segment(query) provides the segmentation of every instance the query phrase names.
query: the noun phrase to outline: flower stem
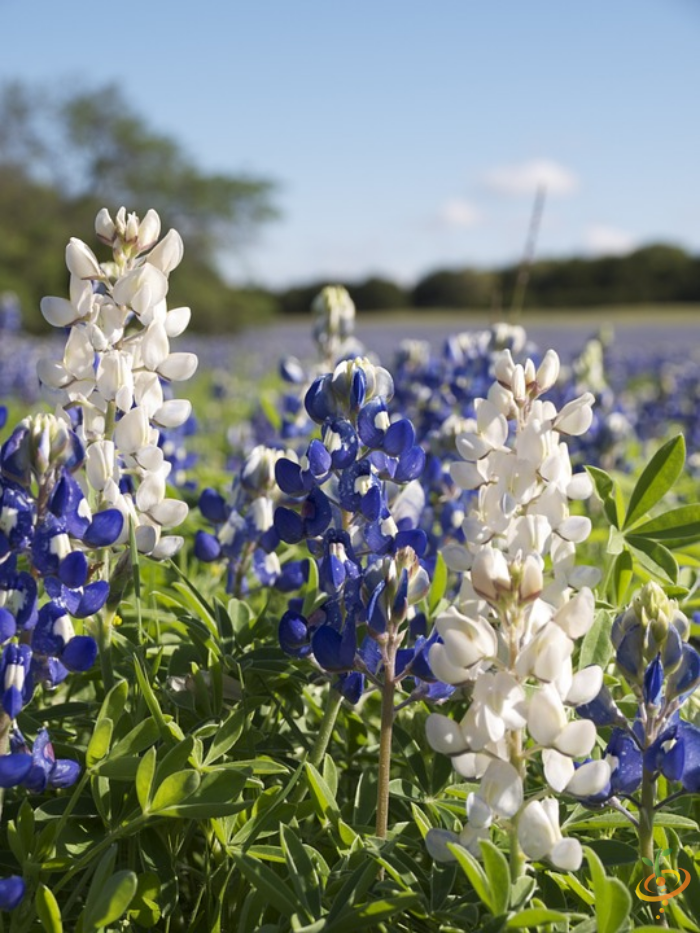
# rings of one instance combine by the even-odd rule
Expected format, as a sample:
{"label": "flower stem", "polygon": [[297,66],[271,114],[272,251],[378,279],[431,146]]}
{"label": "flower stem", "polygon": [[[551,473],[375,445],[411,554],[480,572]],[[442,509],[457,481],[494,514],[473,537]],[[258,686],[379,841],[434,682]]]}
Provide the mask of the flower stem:
{"label": "flower stem", "polygon": [[98,646],[103,684],[105,691],[109,691],[114,685],[114,676],[112,667],[111,644],[112,622],[115,615],[115,610],[106,607],[98,614],[97,625]]}
{"label": "flower stem", "polygon": [[389,812],[389,791],[394,711],[394,701],[396,684],[395,677],[395,645],[388,644],[384,667],[384,677],[382,689],[382,697],[378,775],[376,829],[376,835],[381,839],[385,839],[387,835]]}
{"label": "flower stem", "polygon": [[639,812],[639,848],[641,857],[650,859],[654,864],[654,850],[653,827],[655,811],[655,782],[652,774],[644,768],[643,773],[641,795],[641,804]]}
{"label": "flower stem", "polygon": [[324,715],[308,760],[316,769],[321,764],[329,743],[343,698],[341,692],[330,686],[328,693]]}
{"label": "flower stem", "polygon": [[[511,882],[514,883],[521,877],[525,862],[525,858],[519,843],[517,827],[517,819],[515,816],[511,822],[509,833],[510,845],[509,859]],[[522,752],[522,731],[515,729],[510,734],[510,762],[517,770],[521,780],[524,780],[524,762]]]}
{"label": "flower stem", "polygon": [[[0,715],[0,756],[7,755],[9,748],[10,734],[12,723],[11,718],[3,711]],[[4,797],[4,788],[0,788],[0,820],[2,816]]]}
{"label": "flower stem", "polygon": [[[330,686],[326,702],[325,711],[313,746],[307,760],[317,769],[320,765],[328,747],[342,701],[342,693]],[[290,798],[290,803],[300,803],[305,796],[308,788],[305,783],[299,781]]]}

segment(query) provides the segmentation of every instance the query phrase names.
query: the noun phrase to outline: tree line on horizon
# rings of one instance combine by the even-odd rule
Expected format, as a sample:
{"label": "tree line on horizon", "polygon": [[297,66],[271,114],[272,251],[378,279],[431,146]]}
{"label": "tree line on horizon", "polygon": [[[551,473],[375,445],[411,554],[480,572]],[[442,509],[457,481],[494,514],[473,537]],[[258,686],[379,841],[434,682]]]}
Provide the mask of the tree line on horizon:
{"label": "tree line on horizon", "polygon": [[[63,255],[68,238],[83,229],[85,240],[95,245],[90,225],[100,206],[156,208],[166,227],[175,225],[186,241],[185,256],[168,301],[172,305],[190,305],[195,311],[192,328],[204,332],[228,331],[272,317],[308,313],[313,298],[328,281],[320,280],[281,290],[231,285],[221,272],[221,261],[227,250],[235,249],[277,216],[274,182],[257,176],[202,170],[175,139],[152,128],[125,100],[114,85],[68,93],[12,82],[0,87],[0,292],[15,292],[23,311],[23,326],[32,333],[48,329],[38,310],[43,295],[66,295],[68,280]],[[656,243],[624,256],[539,260],[531,265],[523,307],[539,309],[700,301],[700,259],[675,246]],[[422,276],[412,288],[377,275],[346,284],[359,312],[440,309],[508,311],[513,303],[519,267],[514,265],[496,269],[441,269]]]}
{"label": "tree line on horizon", "polygon": [[[590,258],[576,257],[538,260],[529,267],[523,307],[533,309],[585,308],[612,305],[642,305],[676,303],[700,303],[700,256],[694,256],[677,246],[659,243],[646,246],[625,255]],[[450,309],[507,311],[511,308],[520,266],[516,264],[490,270],[470,267],[436,270],[420,278],[411,289],[387,278],[373,277],[345,284],[359,312],[402,310]],[[302,314],[308,311],[313,298],[327,282],[320,280],[281,291],[275,295],[280,311],[286,314]]]}

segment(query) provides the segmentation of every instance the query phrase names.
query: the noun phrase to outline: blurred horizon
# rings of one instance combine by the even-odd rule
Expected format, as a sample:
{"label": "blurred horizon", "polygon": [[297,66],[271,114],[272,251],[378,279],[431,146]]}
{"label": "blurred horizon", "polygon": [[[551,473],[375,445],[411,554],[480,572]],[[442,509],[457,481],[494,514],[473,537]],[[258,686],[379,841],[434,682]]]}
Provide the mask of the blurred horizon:
{"label": "blurred horizon", "polygon": [[[380,275],[408,285],[434,269],[467,266],[493,268],[517,262],[522,253],[537,184],[546,185],[546,200],[536,257],[619,255],[659,241],[700,253],[700,202],[695,177],[700,130],[693,116],[700,68],[696,53],[700,9],[689,0],[620,0],[613,5],[594,0],[584,6],[563,8],[552,0],[484,6],[446,0],[436,9],[389,0],[380,6],[361,0],[350,9],[311,1],[292,7],[275,0],[248,5],[213,2],[183,14],[159,1],[117,13],[77,0],[68,8],[40,0],[29,6],[16,0],[0,0],[0,25],[7,41],[0,67],[0,79],[78,93],[115,83],[131,108],[155,130],[173,138],[206,171],[249,175],[274,182],[271,201],[281,214],[221,256],[222,269],[231,280],[279,288],[313,280],[346,281]],[[87,216],[81,236],[90,241],[93,218]],[[127,204],[142,215],[150,204]]]}

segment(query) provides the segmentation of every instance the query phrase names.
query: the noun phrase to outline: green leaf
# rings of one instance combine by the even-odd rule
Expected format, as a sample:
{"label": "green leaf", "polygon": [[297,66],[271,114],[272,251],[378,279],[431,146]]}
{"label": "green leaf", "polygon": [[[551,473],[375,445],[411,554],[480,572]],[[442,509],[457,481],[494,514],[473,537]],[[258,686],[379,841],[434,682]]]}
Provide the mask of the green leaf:
{"label": "green leaf", "polygon": [[318,876],[313,863],[303,844],[291,829],[280,823],[280,838],[291,881],[299,901],[304,905],[307,915],[310,920],[321,916],[321,898]]}
{"label": "green leaf", "polygon": [[679,434],[663,445],[653,456],[641,474],[631,495],[623,527],[627,529],[650,511],[653,507],[672,487],[682,472],[685,460],[685,442],[683,436]]}
{"label": "green leaf", "polygon": [[318,567],[315,560],[309,560],[309,571],[308,578],[304,593],[304,599],[302,609],[302,614],[307,618],[314,608],[318,593],[320,581]]}
{"label": "green leaf", "polygon": [[88,769],[92,768],[106,756],[109,749],[113,731],[113,721],[109,718],[103,718],[97,722],[91,738],[88,744],[86,754],[86,762]]}
{"label": "green leaf", "polygon": [[43,884],[39,884],[35,896],[35,905],[38,917],[46,933],[62,933],[63,927],[61,916],[61,912],[57,901],[51,890]]}
{"label": "green leaf", "polygon": [[[625,864],[633,864],[637,862],[639,858],[637,849],[625,843],[612,839],[601,839],[588,843],[589,847],[597,854],[605,866],[613,866]],[[653,863],[649,863],[653,868]]]}
{"label": "green leaf", "polygon": [[625,548],[617,556],[614,561],[611,575],[612,595],[612,601],[615,605],[620,606],[625,602],[625,597],[629,589],[633,575],[633,560],[629,551]]}
{"label": "green leaf", "polygon": [[306,762],[305,765],[309,789],[317,811],[321,817],[325,817],[329,812],[334,815],[338,815],[339,811],[335,797],[325,780],[314,766],[310,762]]}
{"label": "green leaf", "polygon": [[489,883],[486,875],[479,863],[466,849],[453,843],[447,843],[447,848],[455,857],[458,863],[467,877],[478,897],[491,913],[495,916],[496,912],[493,908],[493,902],[492,895],[489,889]]}
{"label": "green leaf", "polygon": [[140,722],[112,747],[110,754],[110,759],[135,754],[139,754],[157,742],[160,732],[158,725],[153,718],[149,717]]}
{"label": "green leaf", "polygon": [[487,840],[481,840],[480,845],[484,868],[491,890],[491,898],[494,914],[499,915],[503,914],[507,911],[510,901],[511,892],[510,873],[508,862],[504,855],[494,844]]}
{"label": "green leaf", "polygon": [[158,726],[159,730],[161,736],[168,745],[172,745],[177,740],[173,732],[166,721],[157,699],[139,659],[134,655],[134,668],[139,686],[144,699],[150,711]]}
{"label": "green leaf", "polygon": [[91,885],[86,904],[83,921],[83,933],[93,933],[122,917],[129,907],[137,891],[138,883],[136,874],[131,871],[121,871],[114,874],[97,888],[94,879]]}
{"label": "green leaf", "polygon": [[329,929],[334,929],[332,922],[343,915],[358,901],[362,900],[370,889],[377,876],[377,865],[372,859],[365,863],[360,863],[353,871],[336,896],[327,917]]}
{"label": "green leaf", "polygon": [[393,916],[404,912],[419,902],[419,896],[411,892],[405,892],[389,897],[372,901],[347,914],[344,914],[331,924],[323,928],[326,933],[354,933],[354,931],[367,929],[374,930],[380,929],[377,925]]}
{"label": "green leaf", "polygon": [[[200,782],[200,776],[195,770],[187,769],[170,775],[161,783],[156,792],[151,805],[151,812],[171,811],[184,801],[198,789]],[[177,815],[175,812],[167,815]]]}
{"label": "green leaf", "polygon": [[184,800],[175,806],[161,812],[161,815],[195,819],[219,818],[234,815],[249,806],[249,802],[239,798],[245,786],[246,778],[245,774],[234,774],[230,771],[222,769],[205,774],[198,788]]}
{"label": "green leaf", "polygon": [[156,765],[156,749],[151,747],[141,759],[136,776],[135,783],[138,801],[143,813],[147,812],[149,808],[152,788]]}
{"label": "green leaf", "polygon": [[606,877],[604,866],[594,851],[586,847],[585,852],[591,874],[595,899],[594,903],[597,925],[597,933],[618,933],[627,927],[627,921],[632,905],[632,898],[630,892],[618,879]]}
{"label": "green leaf", "polygon": [[107,717],[114,722],[119,722],[124,710],[128,694],[128,685],[127,681],[123,680],[113,686],[105,697],[97,717],[97,721]]}
{"label": "green leaf", "polygon": [[432,617],[436,610],[446,591],[448,579],[448,568],[440,551],[438,555],[428,596],[428,603],[430,616]]}
{"label": "green leaf", "polygon": [[700,924],[700,879],[694,862],[688,854],[685,849],[680,849],[678,853],[678,866],[688,872],[690,876],[690,882],[688,886],[684,891],[682,895],[684,903],[687,909],[696,923]]}
{"label": "green leaf", "polygon": [[668,539],[685,539],[687,544],[700,539],[700,504],[692,504],[669,510],[635,528],[635,534],[664,541]]}
{"label": "green leaf", "polygon": [[300,905],[296,901],[292,892],[280,877],[267,866],[246,854],[233,853],[233,858],[242,872],[248,880],[264,897],[269,904],[273,907],[284,917],[288,918],[299,910]]}
{"label": "green leaf", "polygon": [[585,468],[592,480],[597,494],[601,501],[607,518],[611,525],[616,528],[620,528],[622,521],[622,513],[617,484],[606,472],[596,467],[586,466]]}
{"label": "green leaf", "polygon": [[138,926],[144,928],[151,928],[155,926],[161,917],[161,910],[158,900],[161,889],[160,880],[154,872],[146,872],[138,876],[138,885],[136,893],[129,907],[129,918]]}
{"label": "green leaf", "polygon": [[677,583],[678,573],[678,564],[672,553],[660,543],[653,540],[636,535],[627,535],[627,542],[634,551],[641,564],[658,576],[659,569],[672,583]]}
{"label": "green leaf", "polygon": [[606,610],[598,610],[595,614],[594,623],[584,637],[581,646],[579,658],[579,670],[594,664],[605,668],[613,653],[613,648],[610,637],[612,623],[611,614]]}
{"label": "green leaf", "polygon": [[567,915],[557,911],[544,908],[529,908],[518,913],[507,921],[506,926],[509,929],[526,929],[547,923],[559,923],[567,920]]}
{"label": "green leaf", "polygon": [[208,765],[218,760],[232,747],[236,744],[242,733],[249,714],[245,709],[238,709],[233,711],[221,725],[214,738],[207,754],[204,764]]}

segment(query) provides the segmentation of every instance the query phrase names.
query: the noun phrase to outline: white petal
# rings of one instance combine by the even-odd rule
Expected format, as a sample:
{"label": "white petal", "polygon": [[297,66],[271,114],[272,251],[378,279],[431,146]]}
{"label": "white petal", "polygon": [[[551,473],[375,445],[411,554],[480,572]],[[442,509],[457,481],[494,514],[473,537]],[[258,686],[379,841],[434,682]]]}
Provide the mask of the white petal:
{"label": "white petal", "polygon": [[148,554],[152,552],[156,545],[158,540],[158,533],[154,527],[150,525],[139,525],[135,530],[135,536],[138,552]]}
{"label": "white petal", "polygon": [[79,278],[84,279],[99,278],[101,275],[101,270],[98,262],[94,254],[85,243],[80,240],[75,238],[71,238],[66,248],[66,264],[71,274]]}
{"label": "white petal", "polygon": [[172,338],[179,336],[186,330],[191,318],[191,311],[189,307],[178,307],[168,311],[164,323],[167,335]]}
{"label": "white petal", "polygon": [[425,839],[425,844],[429,855],[436,861],[443,863],[455,862],[455,856],[451,853],[447,847],[448,843],[459,844],[459,839],[455,833],[444,829],[432,828],[428,830]]}
{"label": "white petal", "polygon": [[495,812],[502,817],[509,818],[515,815],[522,805],[523,799],[523,787],[521,779],[516,769],[509,762],[494,760],[489,766],[482,780],[480,792],[483,797]]}
{"label": "white petal", "polygon": [[146,258],[148,263],[156,267],[167,276],[181,262],[184,251],[183,242],[177,230],[171,229],[161,241],[151,251]]}
{"label": "white petal", "polygon": [[184,538],[180,536],[170,535],[165,535],[160,537],[159,541],[151,553],[152,557],[157,560],[163,560],[172,558],[182,547],[184,543]]}
{"label": "white petal", "polygon": [[555,740],[555,747],[564,754],[574,757],[583,757],[589,754],[594,745],[597,734],[595,724],[590,720],[580,719],[568,723]]}
{"label": "white petal", "polygon": [[549,858],[554,865],[561,870],[575,872],[581,867],[583,854],[581,844],[577,839],[569,838],[564,838],[555,844],[550,853]]}
{"label": "white petal", "polygon": [[166,486],[164,478],[158,474],[151,474],[146,476],[139,486],[136,495],[136,506],[141,512],[151,511],[158,503],[162,502],[165,496],[165,490]]}
{"label": "white petal", "polygon": [[60,297],[44,297],[40,303],[41,312],[46,321],[53,326],[58,327],[65,327],[70,325],[80,317],[79,313],[72,303]]}
{"label": "white petal", "polygon": [[146,329],[141,345],[141,357],[144,365],[148,370],[155,371],[167,360],[169,353],[169,341],[163,323],[155,322]]}
{"label": "white petal", "polygon": [[557,835],[540,801],[531,801],[523,810],[518,820],[517,832],[519,841],[524,853],[531,859],[542,859],[547,857],[557,840]]}
{"label": "white petal", "polygon": [[591,520],[584,516],[571,516],[562,522],[556,527],[557,534],[566,540],[576,543],[581,543],[587,539],[591,533],[592,525]]}
{"label": "white petal", "polygon": [[114,438],[118,449],[125,453],[134,453],[148,444],[150,431],[146,413],[140,406],[128,412],[117,422],[114,432]]}
{"label": "white petal", "polygon": [[186,518],[189,510],[187,504],[178,499],[165,499],[149,510],[150,516],[163,527],[167,528],[176,526],[182,523]]}
{"label": "white petal", "polygon": [[152,416],[154,421],[161,426],[167,428],[175,428],[180,426],[186,422],[190,415],[192,408],[191,404],[188,400],[174,399],[166,401],[156,413]]}
{"label": "white petal", "polygon": [[466,807],[468,820],[472,826],[478,829],[485,829],[491,825],[493,818],[493,813],[491,808],[485,800],[479,795],[474,793],[470,793],[467,798]]}
{"label": "white petal", "polygon": [[466,751],[468,747],[458,723],[446,716],[432,712],[426,720],[426,738],[430,746],[434,751],[444,754],[452,755]]}
{"label": "white petal", "polygon": [[604,790],[610,781],[611,772],[610,765],[607,760],[594,760],[584,764],[576,770],[574,775],[568,783],[565,792],[578,797],[586,797],[597,794]]}
{"label": "white petal", "polygon": [[560,698],[553,686],[547,684],[540,688],[530,699],[528,711],[528,730],[535,742],[546,747],[553,745],[557,737],[567,724],[566,714]]}
{"label": "white petal", "polygon": [[591,665],[581,670],[574,675],[571,685],[566,697],[566,702],[573,706],[577,706],[588,703],[596,697],[600,691],[603,683],[603,669],[596,665]]}
{"label": "white petal", "polygon": [[591,590],[586,587],[581,590],[558,610],[554,617],[554,621],[566,634],[569,638],[575,640],[587,633],[594,621],[595,599]]}
{"label": "white petal", "polygon": [[575,768],[571,758],[553,749],[546,748],[542,752],[545,779],[551,788],[560,794],[563,791],[575,773]]}
{"label": "white petal", "polygon": [[181,352],[179,353],[172,353],[157,367],[159,373],[162,377],[171,381],[185,381],[191,378],[197,370],[198,362],[197,354],[192,353]]}

